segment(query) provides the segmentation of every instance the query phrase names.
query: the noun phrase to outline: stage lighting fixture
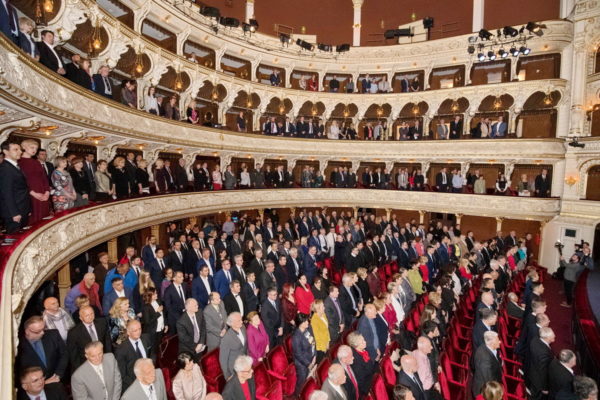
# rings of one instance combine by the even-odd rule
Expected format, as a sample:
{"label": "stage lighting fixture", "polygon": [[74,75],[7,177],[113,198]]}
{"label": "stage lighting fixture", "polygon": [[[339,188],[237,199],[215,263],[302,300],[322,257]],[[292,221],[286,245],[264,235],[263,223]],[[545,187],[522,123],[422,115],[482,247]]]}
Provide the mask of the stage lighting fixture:
{"label": "stage lighting fixture", "polygon": [[281,33],[280,32],[279,37],[282,44],[282,45],[286,45],[288,46],[292,43],[292,39],[289,34]]}
{"label": "stage lighting fixture", "polygon": [[385,39],[392,39],[396,37],[410,37],[414,36],[414,34],[410,28],[404,28],[402,29],[393,29],[385,31],[384,34]]}
{"label": "stage lighting fixture", "polygon": [[251,24],[246,23],[242,23],[242,29],[245,35],[247,32],[252,33],[256,30],[250,25]]}
{"label": "stage lighting fixture", "polygon": [[239,19],[231,17],[222,17],[218,20],[220,24],[227,27],[236,28],[240,26],[240,22]]}
{"label": "stage lighting fixture", "polygon": [[510,26],[506,26],[503,28],[503,32],[504,36],[509,37],[515,37],[519,35],[519,34],[518,30]]}
{"label": "stage lighting fixture", "polygon": [[339,52],[346,52],[350,50],[350,44],[346,44],[348,43],[344,44],[338,45],[336,47],[336,51]]}
{"label": "stage lighting fixture", "polygon": [[217,7],[202,6],[200,9],[200,14],[207,17],[214,18],[220,18],[220,11]]}
{"label": "stage lighting fixture", "polygon": [[423,19],[423,27],[426,29],[430,29],[434,27],[434,18],[432,17],[427,17]]}
{"label": "stage lighting fixture", "polygon": [[500,49],[498,52],[498,54],[502,59],[507,58],[509,54],[504,49]]}
{"label": "stage lighting fixture", "polygon": [[485,61],[485,54],[481,52],[479,53],[478,53],[477,57],[480,62]]}
{"label": "stage lighting fixture", "polygon": [[531,49],[524,46],[521,46],[519,50],[521,54],[526,55],[528,55],[531,51]]}
{"label": "stage lighting fixture", "polygon": [[509,51],[512,56],[515,57],[519,56],[520,52],[519,51],[516,47],[513,46]]}
{"label": "stage lighting fixture", "polygon": [[542,36],[543,35],[543,31],[547,26],[543,24],[539,24],[534,22],[528,22],[526,26],[525,27],[529,32],[534,34],[538,36]]}
{"label": "stage lighting fixture", "polygon": [[494,51],[492,50],[491,50],[487,52],[488,59],[492,61],[496,59],[496,55]]}
{"label": "stage lighting fixture", "polygon": [[254,31],[258,30],[259,26],[259,24],[257,20],[255,19],[249,19],[249,22],[250,26],[254,28]]}
{"label": "stage lighting fixture", "polygon": [[474,54],[475,52],[475,46],[471,45],[469,45],[468,48],[468,54]]}
{"label": "stage lighting fixture", "polygon": [[484,29],[481,29],[479,32],[479,38],[481,38],[483,40],[490,40],[494,35],[490,32]]}
{"label": "stage lighting fixture", "polygon": [[322,44],[324,43],[319,43],[317,46],[318,49],[325,52],[331,52],[333,47],[332,45]]}
{"label": "stage lighting fixture", "polygon": [[309,51],[313,51],[314,49],[314,45],[305,41],[301,39],[297,39],[296,44],[302,48]]}
{"label": "stage lighting fixture", "polygon": [[573,137],[572,141],[568,143],[569,146],[579,148],[585,148],[585,143],[579,143],[578,138],[579,137]]}

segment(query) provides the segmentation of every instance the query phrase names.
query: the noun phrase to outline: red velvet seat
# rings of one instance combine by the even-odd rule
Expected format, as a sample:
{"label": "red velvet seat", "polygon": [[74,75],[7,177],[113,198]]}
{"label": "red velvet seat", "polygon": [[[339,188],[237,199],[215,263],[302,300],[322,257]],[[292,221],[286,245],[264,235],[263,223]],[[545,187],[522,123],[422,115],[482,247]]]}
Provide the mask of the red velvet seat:
{"label": "red velvet seat", "polygon": [[460,383],[446,377],[445,373],[439,373],[439,381],[443,398],[446,400],[467,400],[468,396],[467,395],[468,392],[466,384]]}
{"label": "red velvet seat", "polygon": [[161,368],[170,368],[176,360],[178,353],[178,339],[177,335],[173,335],[164,337],[159,346],[160,357],[157,357],[157,366]]}
{"label": "red velvet seat", "polygon": [[171,373],[169,369],[167,368],[161,368],[165,384],[166,391],[168,400],[175,400],[175,397],[172,390],[172,384]]}
{"label": "red velvet seat", "polygon": [[326,357],[319,363],[318,367],[317,365],[316,375],[319,380],[319,382],[321,385],[324,383],[328,376],[328,370],[332,363],[331,360]]}
{"label": "red velvet seat", "polygon": [[376,373],[373,378],[372,385],[371,394],[375,399],[380,400],[389,400],[390,396],[384,380],[380,374]]}
{"label": "red velvet seat", "polygon": [[269,374],[268,370],[264,362],[261,362],[253,368],[254,370],[254,377],[256,388],[256,392],[257,396],[261,396],[270,400],[283,400],[283,395],[282,384],[280,380]]}
{"label": "red velvet seat", "polygon": [[450,359],[446,353],[442,353],[440,357],[440,364],[444,373],[445,377],[460,384],[466,385],[467,381],[469,377],[469,368],[459,362],[454,361]]}
{"label": "red velvet seat", "polygon": [[221,392],[225,385],[225,379],[222,372],[219,361],[219,347],[214,349],[206,354],[201,358],[200,363],[205,379],[207,383],[207,387],[209,392]]}
{"label": "red velvet seat", "polygon": [[300,396],[298,397],[302,400],[309,400],[310,395],[314,392],[314,391],[319,389],[319,386],[316,381],[313,377],[309,377],[304,384],[301,389]]}
{"label": "red velvet seat", "polygon": [[390,356],[385,356],[381,359],[380,368],[381,375],[385,383],[388,388],[393,388],[396,383],[396,371],[394,370]]}
{"label": "red velvet seat", "polygon": [[292,334],[288,335],[284,338],[285,352],[290,362],[293,361],[293,357],[292,340]]}
{"label": "red velvet seat", "polygon": [[268,355],[269,373],[281,382],[284,395],[289,396],[293,394],[295,390],[296,381],[297,379],[295,365],[289,362],[284,350],[282,346],[277,346],[271,350]]}
{"label": "red velvet seat", "polygon": [[335,360],[335,359],[337,356],[337,352],[339,348],[343,343],[340,342],[342,341],[339,341],[330,347],[330,352],[329,350],[331,360]]}

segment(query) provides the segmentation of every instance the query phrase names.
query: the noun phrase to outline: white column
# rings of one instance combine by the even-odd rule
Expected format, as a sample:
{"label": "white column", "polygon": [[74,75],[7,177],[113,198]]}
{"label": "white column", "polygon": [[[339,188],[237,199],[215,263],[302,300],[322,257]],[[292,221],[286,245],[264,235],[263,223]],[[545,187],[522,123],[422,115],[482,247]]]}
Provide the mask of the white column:
{"label": "white column", "polygon": [[572,84],[571,101],[571,120],[569,134],[580,136],[584,134],[585,110],[585,106],[586,76],[586,54],[584,46],[582,45],[576,47],[574,53],[571,86]]}
{"label": "white column", "polygon": [[565,160],[561,160],[554,163],[552,171],[552,176],[551,197],[559,197],[563,195],[564,184],[566,164]]}
{"label": "white column", "polygon": [[574,9],[574,6],[575,0],[560,0],[560,17],[561,19],[569,17],[569,16]]}
{"label": "white column", "polygon": [[245,22],[248,23],[250,19],[255,19],[254,16],[254,0],[246,0],[245,17]]}
{"label": "white column", "polygon": [[354,11],[353,28],[353,46],[360,46],[361,38],[361,8],[364,0],[352,0],[353,4]]}
{"label": "white column", "polygon": [[484,18],[485,0],[473,0],[473,20],[472,31],[477,32],[484,28]]}

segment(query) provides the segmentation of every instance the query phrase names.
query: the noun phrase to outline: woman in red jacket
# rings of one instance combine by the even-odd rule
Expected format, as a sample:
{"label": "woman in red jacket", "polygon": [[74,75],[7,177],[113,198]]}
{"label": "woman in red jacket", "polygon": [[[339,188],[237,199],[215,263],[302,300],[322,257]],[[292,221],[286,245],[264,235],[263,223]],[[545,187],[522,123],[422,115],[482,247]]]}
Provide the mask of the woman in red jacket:
{"label": "woman in red jacket", "polygon": [[314,296],[311,289],[310,285],[308,284],[306,276],[303,274],[301,274],[298,280],[294,294],[295,301],[297,306],[298,312],[306,315],[310,315],[311,305],[314,300]]}

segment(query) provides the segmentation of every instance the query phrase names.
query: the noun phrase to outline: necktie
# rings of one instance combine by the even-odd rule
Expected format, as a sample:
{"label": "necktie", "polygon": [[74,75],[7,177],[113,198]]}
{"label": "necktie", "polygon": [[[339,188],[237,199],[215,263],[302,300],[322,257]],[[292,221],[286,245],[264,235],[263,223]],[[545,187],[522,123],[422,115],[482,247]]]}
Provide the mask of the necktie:
{"label": "necktie", "polygon": [[341,311],[339,306],[338,301],[337,299],[333,299],[333,302],[335,306],[338,313],[339,320],[343,322]]}
{"label": "necktie", "polygon": [[93,341],[97,341],[98,339],[97,335],[96,334],[95,330],[92,324],[91,323],[88,327],[89,333],[92,340]]}
{"label": "necktie", "polygon": [[37,354],[44,365],[45,367],[47,364],[46,357],[45,353],[41,340],[40,340],[33,342],[33,346]]}
{"label": "necktie", "polygon": [[48,173],[48,169],[47,166],[45,162],[43,162],[41,163],[47,175],[48,175],[49,171]]}
{"label": "necktie", "polygon": [[278,311],[278,309],[276,305],[276,302],[275,301],[271,301],[271,305],[272,304],[274,309],[277,311]]}
{"label": "necktie", "polygon": [[231,283],[231,279],[229,271],[225,271],[225,274],[227,279],[229,283]]}
{"label": "necktie", "polygon": [[112,91],[110,83],[107,77],[103,77],[103,80],[105,88],[105,94],[110,95],[112,94]]}
{"label": "necktie", "polygon": [[417,385],[420,391],[423,392],[423,389],[416,375],[413,375],[413,380]]}
{"label": "necktie", "polygon": [[141,351],[139,347],[139,340],[135,342],[135,351],[138,357],[138,358],[142,358],[143,357]]}
{"label": "necktie", "polygon": [[185,296],[184,294],[181,286],[179,286],[178,289],[178,291],[183,303],[185,303]]}
{"label": "necktie", "polygon": [[163,259],[160,259],[159,262],[159,264],[161,271],[164,270],[165,266],[164,265]]}
{"label": "necktie", "polygon": [[154,392],[153,385],[150,385],[149,388],[149,399],[154,399]]}
{"label": "necktie", "polygon": [[200,339],[200,333],[199,329],[195,315],[190,317],[193,325],[194,335],[194,343],[198,343]]}

